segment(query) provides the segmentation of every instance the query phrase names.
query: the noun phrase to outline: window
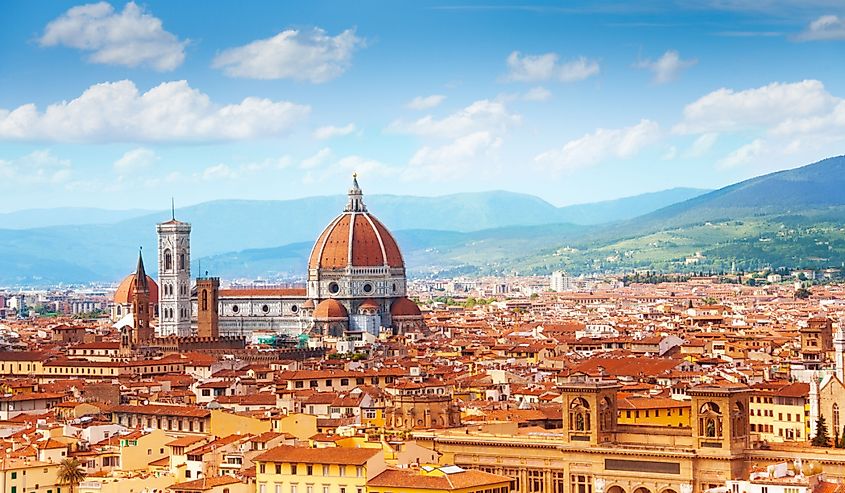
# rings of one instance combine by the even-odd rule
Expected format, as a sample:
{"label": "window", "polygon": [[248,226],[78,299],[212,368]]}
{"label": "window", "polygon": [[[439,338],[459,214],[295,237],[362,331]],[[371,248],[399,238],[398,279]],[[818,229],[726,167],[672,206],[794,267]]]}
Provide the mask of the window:
{"label": "window", "polygon": [[328,485],[322,485],[322,493],[330,493],[330,486]]}
{"label": "window", "polygon": [[266,473],[266,465],[263,463],[261,463],[259,469],[260,473],[262,474]]}
{"label": "window", "polygon": [[542,470],[536,469],[530,469],[527,471],[528,487],[528,493],[540,493],[544,492],[544,474]]}
{"label": "window", "polygon": [[290,487],[290,493],[297,493],[298,491],[298,485],[296,484],[291,484]]}
{"label": "window", "polygon": [[587,475],[578,474],[574,474],[570,476],[570,493],[592,493],[592,477]]}
{"label": "window", "polygon": [[296,475],[297,473],[297,464],[291,464],[291,473],[292,475]]}
{"label": "window", "polygon": [[310,464],[306,466],[306,474],[309,476],[313,475],[313,465],[310,465]]}
{"label": "window", "polygon": [[172,255],[170,250],[166,249],[164,253],[164,267],[165,271],[169,271],[172,270]]}
{"label": "window", "polygon": [[323,476],[329,476],[329,471],[330,473],[329,466],[330,465],[324,465],[322,466]]}
{"label": "window", "polygon": [[184,253],[179,254],[179,269],[181,270],[185,270],[186,261],[186,257]]}
{"label": "window", "polygon": [[832,408],[833,424],[833,429],[837,431],[840,429],[840,417],[838,404],[834,403]]}
{"label": "window", "polygon": [[361,466],[357,466],[356,469],[356,476],[358,477],[362,477],[364,468]]}
{"label": "window", "polygon": [[208,294],[207,290],[204,289],[202,293],[202,305],[201,310],[205,311],[208,310]]}
{"label": "window", "polygon": [[276,463],[275,466],[275,474],[280,475],[282,474],[282,467],[280,463]]}
{"label": "window", "polygon": [[342,477],[345,476],[345,472],[346,466],[344,465],[338,465],[338,475]]}
{"label": "window", "polygon": [[278,483],[276,483],[274,489],[275,493],[282,493],[282,485]]}

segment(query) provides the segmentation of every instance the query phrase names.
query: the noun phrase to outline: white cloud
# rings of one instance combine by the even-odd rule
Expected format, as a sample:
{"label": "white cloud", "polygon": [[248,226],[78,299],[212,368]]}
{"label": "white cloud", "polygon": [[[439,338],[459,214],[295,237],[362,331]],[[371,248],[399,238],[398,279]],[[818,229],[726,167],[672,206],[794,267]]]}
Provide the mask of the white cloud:
{"label": "white cloud", "polygon": [[717,165],[722,168],[730,168],[751,163],[764,153],[766,149],[766,142],[761,139],[755,139],[754,141],[739,148],[729,154],[718,162]]}
{"label": "white cloud", "polygon": [[673,146],[669,146],[661,157],[662,160],[674,160],[678,155],[678,151],[677,147]]}
{"label": "white cloud", "polygon": [[329,159],[332,155],[332,149],[328,148],[323,148],[313,155],[307,158],[302,160],[300,167],[303,169],[312,169],[318,167]]}
{"label": "white cloud", "polygon": [[118,172],[124,174],[148,168],[154,164],[159,158],[153,150],[146,148],[135,148],[123,154],[114,164],[114,169]]}
{"label": "white cloud", "polygon": [[71,175],[71,161],[55,156],[50,150],[37,150],[31,153],[16,159],[8,160],[0,159],[0,185],[11,187],[17,187],[24,184],[34,184],[63,183],[68,181]]}
{"label": "white cloud", "polygon": [[841,40],[845,39],[845,18],[841,18],[835,15],[824,15],[814,20],[808,25],[807,29],[794,38],[800,41],[835,40]]}
{"label": "white cloud", "polygon": [[209,96],[189,86],[187,81],[164,82],[142,94],[131,80],[92,85],[75,99],[52,104],[40,113],[34,104],[26,104],[12,110],[0,109],[0,140],[44,140],[78,142],[112,142],[117,141],[142,142],[239,140],[277,136],[285,133],[309,114],[310,107],[289,102],[250,97],[237,104],[220,105],[212,102]]}
{"label": "white cloud", "polygon": [[430,115],[425,116],[412,122],[395,121],[389,125],[388,130],[400,133],[431,137],[455,138],[478,131],[500,132],[513,125],[518,124],[521,120],[520,116],[509,112],[504,103],[499,101],[479,100],[460,110],[441,119],[437,119]]}
{"label": "white cloud", "polygon": [[314,131],[313,136],[315,139],[324,140],[336,137],[349,135],[357,130],[355,123],[350,123],[342,127],[334,126],[324,126],[319,128]]}
{"label": "white cloud", "polygon": [[683,108],[683,122],[675,126],[674,130],[679,133],[696,133],[732,131],[759,128],[764,129],[790,119],[797,119],[829,114],[840,100],[826,91],[823,84],[815,79],[792,83],[782,83],[776,82],[762,87],[740,91],[724,88],[711,92]]}
{"label": "white cloud", "polygon": [[354,29],[348,29],[335,36],[330,36],[323,29],[313,28],[306,30],[285,30],[272,37],[257,40],[245,45],[225,50],[214,58],[212,66],[222,70],[228,75],[234,77],[258,79],[290,79],[320,83],[336,78],[349,67],[354,51],[364,45],[364,40],[356,36]]}
{"label": "white cloud", "polygon": [[691,158],[698,158],[703,156],[711,149],[718,139],[718,133],[705,133],[698,137],[687,151],[684,157]]}
{"label": "white cloud", "polygon": [[412,157],[406,170],[406,177],[411,179],[424,178],[439,180],[452,178],[459,176],[479,158],[485,156],[489,157],[501,144],[501,138],[495,137],[488,132],[480,131],[460,137],[449,143],[441,146],[425,146],[419,149]]}
{"label": "white cloud", "polygon": [[507,57],[507,64],[509,71],[506,77],[508,80],[526,82],[554,80],[565,82],[572,82],[586,79],[599,73],[600,67],[597,61],[581,57],[565,63],[559,63],[559,56],[555,53],[548,53],[540,55],[522,55],[519,51],[514,51]]}
{"label": "white cloud", "polygon": [[660,137],[660,129],[656,122],[644,119],[636,125],[619,129],[598,129],[594,132],[568,142],[562,148],[546,151],[536,156],[535,161],[540,164],[546,164],[559,171],[576,169],[597,164],[609,158],[627,159],[632,157],[644,148],[658,141]]}
{"label": "white cloud", "polygon": [[435,107],[439,105],[445,100],[446,96],[442,95],[432,95],[428,96],[418,96],[413,99],[407,103],[407,107],[411,109],[417,110],[421,110],[430,109]]}
{"label": "white cloud", "polygon": [[389,166],[377,160],[370,159],[355,155],[342,157],[336,164],[339,169],[345,172],[355,173],[359,173],[367,175],[389,175],[393,174],[393,169]]}
{"label": "white cloud", "polygon": [[42,46],[54,46],[61,45],[89,52],[88,60],[93,63],[130,66],[148,66],[159,71],[173,70],[183,63],[185,56],[184,49],[188,41],[180,41],[175,35],[164,30],[161,21],[130,0],[118,14],[109,3],[103,2],[73,7],[47,25],[43,34],[39,41]]}
{"label": "white cloud", "polygon": [[221,163],[205,168],[200,176],[206,181],[225,180],[230,180],[238,178],[238,173],[226,164]]}
{"label": "white cloud", "polygon": [[539,86],[532,88],[523,95],[523,99],[527,101],[540,102],[545,101],[551,98],[551,92],[544,88]]}
{"label": "white cloud", "polygon": [[654,82],[658,84],[663,84],[675,80],[682,70],[693,66],[697,63],[697,59],[691,59],[685,60],[681,59],[679,53],[675,50],[667,50],[661,57],[656,60],[647,59],[637,62],[635,66],[639,68],[648,69],[654,73]]}

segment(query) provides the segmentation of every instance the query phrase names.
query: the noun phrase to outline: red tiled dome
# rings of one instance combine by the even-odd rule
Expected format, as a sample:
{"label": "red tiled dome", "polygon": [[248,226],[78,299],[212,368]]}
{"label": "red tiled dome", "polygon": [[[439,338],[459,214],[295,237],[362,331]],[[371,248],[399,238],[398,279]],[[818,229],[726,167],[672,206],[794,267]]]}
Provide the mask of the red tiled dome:
{"label": "red tiled dome", "polygon": [[345,212],[332,221],[320,236],[315,244],[310,257],[309,268],[342,269],[348,266],[359,267],[376,267],[385,266],[403,269],[404,263],[398,245],[389,231],[371,214],[364,212]]}
{"label": "red tiled dome", "polygon": [[325,229],[319,237],[312,250],[309,262],[309,269],[343,269],[349,267],[381,267],[404,268],[404,262],[396,241],[384,225],[369,212],[363,202],[363,195],[355,178],[349,193],[349,201],[344,212],[335,218]]}
{"label": "red tiled dome", "polygon": [[362,302],[362,303],[359,307],[359,309],[374,309],[376,310],[380,308],[379,304],[374,300],[370,298],[369,298]]}
{"label": "red tiled dome", "polygon": [[391,316],[395,317],[412,316],[421,316],[421,312],[417,304],[407,298],[404,297],[395,299],[391,305],[390,310]]}
{"label": "red tiled dome", "polygon": [[[134,273],[129,275],[121,282],[116,291],[114,297],[114,303],[120,305],[131,304],[134,293],[134,283],[136,274]],[[158,287],[155,281],[150,276],[146,276],[150,293],[149,300],[150,304],[157,305],[159,300],[158,291]]]}
{"label": "red tiled dome", "polygon": [[329,319],[335,319],[348,318],[348,314],[346,308],[338,301],[334,299],[327,299],[320,302],[316,307],[313,313],[314,319],[322,320]]}

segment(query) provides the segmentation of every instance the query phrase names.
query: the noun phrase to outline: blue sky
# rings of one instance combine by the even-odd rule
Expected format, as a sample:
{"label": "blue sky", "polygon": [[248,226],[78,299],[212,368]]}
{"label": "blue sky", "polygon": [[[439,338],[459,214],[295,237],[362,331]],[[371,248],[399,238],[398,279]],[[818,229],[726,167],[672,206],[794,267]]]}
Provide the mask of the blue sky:
{"label": "blue sky", "polygon": [[463,3],[449,2],[145,2],[141,3],[3,2],[0,16],[0,210],[61,206],[93,206],[109,208],[166,208],[172,195],[182,205],[223,198],[277,199],[344,192],[354,170],[366,192],[427,195],[499,189],[535,194],[557,205],[595,201],[680,186],[719,187],[750,177],[844,153],[845,133],[845,5],[841,1],[679,0],[672,2]]}

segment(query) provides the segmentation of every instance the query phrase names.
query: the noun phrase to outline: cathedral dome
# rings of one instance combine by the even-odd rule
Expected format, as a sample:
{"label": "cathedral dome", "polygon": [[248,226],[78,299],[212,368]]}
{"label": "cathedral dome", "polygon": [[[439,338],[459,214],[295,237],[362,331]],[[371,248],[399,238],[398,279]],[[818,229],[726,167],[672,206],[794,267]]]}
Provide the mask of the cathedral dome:
{"label": "cathedral dome", "polygon": [[391,305],[390,310],[391,316],[396,317],[421,317],[421,312],[417,304],[407,298],[403,297],[394,300]]}
{"label": "cathedral dome", "polygon": [[348,267],[379,267],[404,268],[404,262],[396,241],[384,225],[374,216],[368,212],[362,198],[362,193],[355,178],[349,193],[349,202],[344,211],[331,222],[320,235],[311,252],[308,269],[344,269]]}
{"label": "cathedral dome", "polygon": [[316,307],[313,313],[313,318],[316,320],[341,319],[348,319],[348,313],[345,307],[338,301],[334,299],[327,299],[320,302]]}
{"label": "cathedral dome", "polygon": [[[135,273],[129,275],[121,282],[116,291],[114,297],[114,304],[119,305],[131,304],[134,293],[134,283],[136,275]],[[150,276],[146,276],[149,289],[149,300],[150,304],[158,304],[158,286]]]}

